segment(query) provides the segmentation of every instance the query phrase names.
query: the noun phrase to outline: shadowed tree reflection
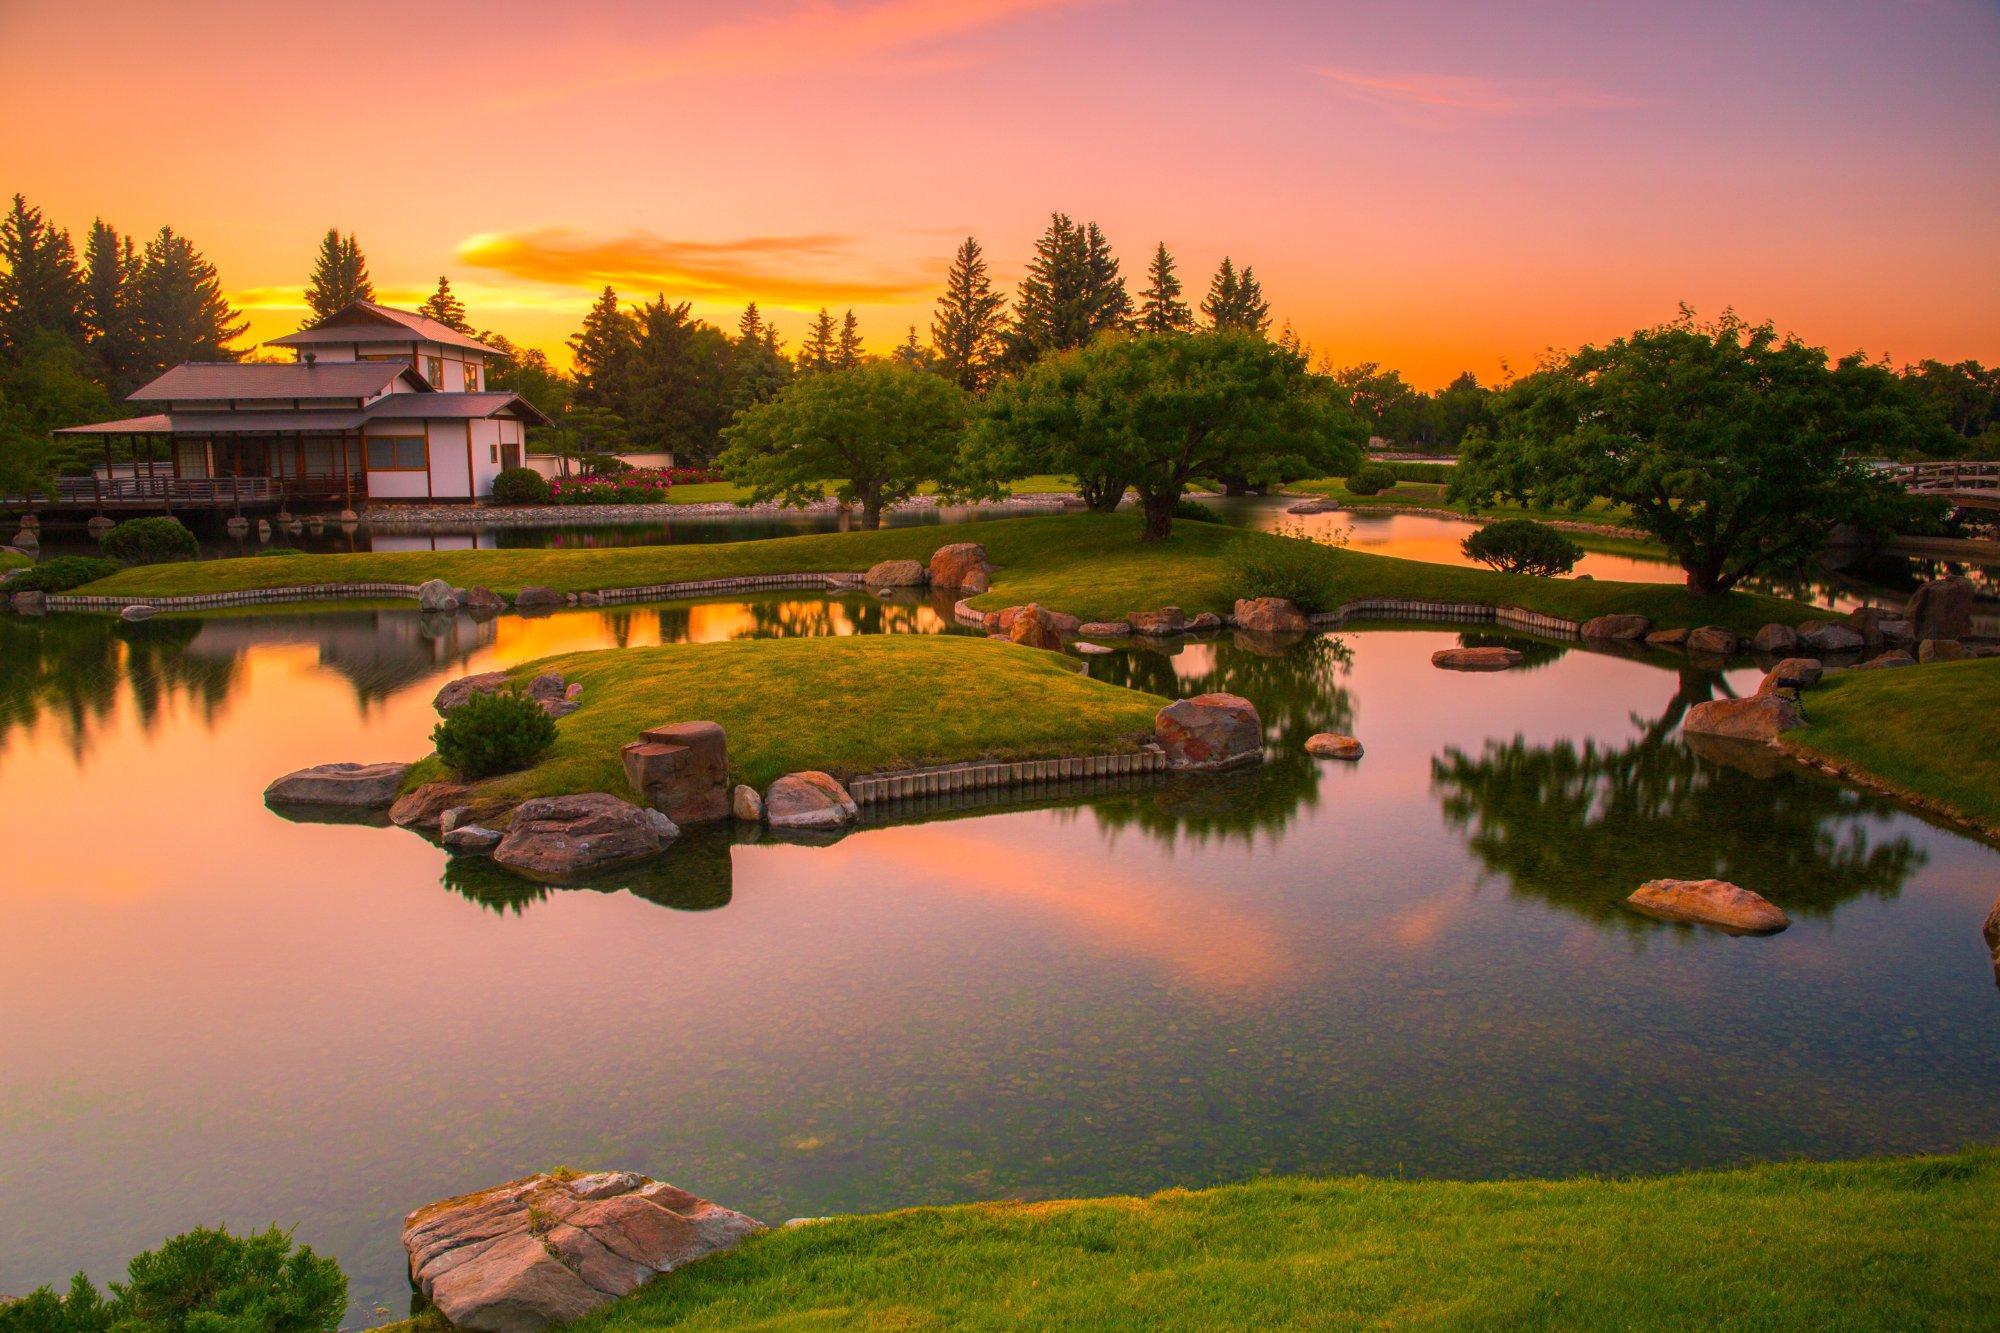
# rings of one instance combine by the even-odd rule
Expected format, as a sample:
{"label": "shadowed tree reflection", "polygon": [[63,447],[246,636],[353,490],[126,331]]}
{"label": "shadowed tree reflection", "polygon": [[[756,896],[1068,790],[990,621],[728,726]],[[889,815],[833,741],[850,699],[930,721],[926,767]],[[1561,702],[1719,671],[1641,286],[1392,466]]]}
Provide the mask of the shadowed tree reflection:
{"label": "shadowed tree reflection", "polygon": [[204,720],[213,721],[229,694],[237,675],[235,658],[217,660],[185,651],[201,628],[197,621],[168,620],[130,623],[100,618],[67,615],[33,619],[0,618],[0,745],[17,728],[25,729],[44,716],[60,720],[67,748],[77,758],[89,753],[95,732],[106,724],[118,707],[122,686],[126,686],[143,728],[150,730],[174,699],[185,699],[199,709]]}

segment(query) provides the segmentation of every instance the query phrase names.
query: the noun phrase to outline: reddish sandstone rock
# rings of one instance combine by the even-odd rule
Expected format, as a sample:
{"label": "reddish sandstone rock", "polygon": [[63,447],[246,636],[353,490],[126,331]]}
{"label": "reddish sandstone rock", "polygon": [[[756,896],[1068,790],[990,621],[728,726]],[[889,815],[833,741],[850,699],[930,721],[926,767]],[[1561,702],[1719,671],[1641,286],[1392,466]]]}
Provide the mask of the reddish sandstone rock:
{"label": "reddish sandstone rock", "polygon": [[1357,761],[1363,755],[1363,747],[1357,739],[1351,736],[1334,733],[1318,733],[1308,738],[1304,747],[1307,753],[1313,757]]}
{"label": "reddish sandstone rock", "polygon": [[1690,706],[1683,723],[1683,730],[1688,733],[1770,742],[1783,732],[1805,724],[1795,701],[1777,693],[1760,693],[1747,698],[1711,700]]}
{"label": "reddish sandstone rock", "polygon": [[1780,688],[1809,688],[1819,682],[1823,673],[1823,665],[1818,659],[1790,657],[1779,661],[1767,672],[1757,691],[1759,695],[1771,693]]}
{"label": "reddish sandstone rock", "polygon": [[446,683],[434,697],[433,708],[441,714],[448,714],[477,694],[492,694],[501,692],[508,687],[507,673],[503,671],[491,671],[462,677]]}
{"label": "reddish sandstone rock", "polygon": [[1752,646],[1758,653],[1773,654],[1791,654],[1798,646],[1797,634],[1790,626],[1774,623],[1770,623],[1761,627],[1752,638]]}
{"label": "reddish sandstone rock", "polygon": [[1273,633],[1306,632],[1311,628],[1310,618],[1293,602],[1285,598],[1262,597],[1247,599],[1239,599],[1234,603],[1233,621],[1240,628],[1251,631]]}
{"label": "reddish sandstone rock", "polygon": [[620,750],[627,781],[648,805],[666,814],[677,825],[713,822],[730,817],[730,797],[727,779],[727,745],[723,727],[711,721],[693,721],[650,728]]}
{"label": "reddish sandstone rock", "polygon": [[573,1320],[626,1295],[654,1277],[734,1246],[764,1227],[758,1221],[677,1188],[631,1172],[602,1172],[589,1175],[535,1175],[479,1192],[432,1203],[407,1215],[402,1235],[413,1282],[454,1328],[489,1333],[531,1333]]}
{"label": "reddish sandstone rock", "polygon": [[1245,698],[1225,693],[1210,693],[1170,703],[1155,715],[1155,735],[1170,768],[1178,770],[1211,770],[1261,762],[1263,746],[1261,720],[1254,706]]}
{"label": "reddish sandstone rock", "polygon": [[1715,925],[1732,931],[1770,933],[1783,930],[1791,923],[1786,913],[1760,895],[1723,880],[1711,879],[1693,881],[1661,879],[1648,882],[1628,897],[1627,903],[1641,912],[1665,919]]}
{"label": "reddish sandstone rock", "polygon": [[1691,631],[1685,644],[1689,652],[1723,656],[1734,654],[1739,646],[1740,640],[1734,632],[1718,626],[1705,626]]}
{"label": "reddish sandstone rock", "polygon": [[265,801],[279,804],[325,806],[353,809],[378,809],[393,804],[411,764],[388,762],[369,764],[333,763],[314,766],[288,774],[273,781],[264,791]]}
{"label": "reddish sandstone rock", "polygon": [[871,590],[905,587],[921,586],[928,580],[928,574],[923,565],[914,559],[884,560],[871,567],[864,576],[864,583]]}
{"label": "reddish sandstone rock", "polygon": [[1063,643],[1062,632],[1058,629],[1055,617],[1034,603],[1018,610],[1007,626],[1007,635],[1012,642],[1031,647],[1060,652]]}
{"label": "reddish sandstone rock", "polygon": [[1154,611],[1130,612],[1126,619],[1134,633],[1158,637],[1179,635],[1185,631],[1187,623],[1186,617],[1179,607],[1170,606]]}
{"label": "reddish sandstone rock", "polygon": [[844,827],[858,819],[858,806],[843,785],[829,774],[819,771],[804,771],[783,776],[776,780],[765,793],[763,810],[766,822],[775,829],[826,830]]}
{"label": "reddish sandstone rock", "polygon": [[979,586],[976,590],[984,590],[992,570],[984,545],[976,543],[956,543],[937,548],[929,562],[929,580],[933,586],[957,589],[970,589],[975,580]]}
{"label": "reddish sandstone rock", "polygon": [[443,814],[448,810],[466,805],[471,789],[469,785],[450,781],[436,781],[421,785],[397,799],[390,809],[390,821],[400,827],[438,830]]}
{"label": "reddish sandstone rock", "polygon": [[1586,640],[1601,640],[1630,641],[1642,639],[1650,629],[1651,621],[1645,616],[1626,614],[1610,614],[1596,617],[1586,621],[1581,628],[1581,636]]}
{"label": "reddish sandstone rock", "polygon": [[592,792],[527,800],[514,810],[512,822],[494,854],[495,862],[531,879],[560,883],[578,881],[600,871],[660,854],[679,831],[663,812],[642,809],[609,794]]}
{"label": "reddish sandstone rock", "polygon": [[1644,641],[1648,646],[1666,649],[1685,648],[1692,632],[1684,627],[1669,629],[1651,632],[1645,635]]}
{"label": "reddish sandstone rock", "polygon": [[1463,671],[1492,671],[1505,670],[1518,665],[1525,659],[1519,650],[1502,646],[1480,646],[1440,650],[1432,655],[1432,664],[1438,668]]}

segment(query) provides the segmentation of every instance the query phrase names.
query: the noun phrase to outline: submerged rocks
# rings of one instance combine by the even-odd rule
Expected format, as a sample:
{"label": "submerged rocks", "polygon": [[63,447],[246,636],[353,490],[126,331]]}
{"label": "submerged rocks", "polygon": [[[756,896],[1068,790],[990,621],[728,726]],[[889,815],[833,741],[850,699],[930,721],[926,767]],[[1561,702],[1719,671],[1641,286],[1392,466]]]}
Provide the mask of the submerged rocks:
{"label": "submerged rocks", "polygon": [[868,589],[879,591],[884,589],[923,586],[928,580],[929,576],[923,564],[913,559],[898,559],[878,562],[864,573],[864,584]]}
{"label": "submerged rocks", "polygon": [[1652,625],[1648,617],[1632,614],[1611,614],[1595,617],[1586,621],[1581,628],[1581,636],[1586,640],[1634,641],[1644,638]]}
{"label": "submerged rocks", "polygon": [[620,755],[628,782],[648,805],[662,812],[679,825],[712,822],[729,818],[731,807],[727,777],[727,745],[723,727],[711,721],[690,721],[651,728],[623,747]]}
{"label": "submerged rocks", "polygon": [[1796,632],[1796,644],[1798,648],[1817,655],[1857,652],[1866,646],[1863,634],[1846,622],[1833,620],[1814,620],[1799,626]]}
{"label": "submerged rocks", "polygon": [[1228,693],[1209,693],[1170,703],[1155,715],[1155,737],[1171,769],[1186,771],[1213,770],[1260,762],[1263,754],[1262,720],[1249,700]]}
{"label": "submerged rocks", "polygon": [[378,809],[387,807],[396,801],[398,792],[412,764],[390,763],[329,763],[298,770],[274,780],[264,791],[264,800],[276,804],[325,806],[349,809]]}
{"label": "submerged rocks", "polygon": [[1186,632],[1187,620],[1180,607],[1169,606],[1157,610],[1128,613],[1126,620],[1133,633],[1156,637],[1170,637]]}
{"label": "submerged rocks", "polygon": [[510,828],[494,852],[494,861],[527,877],[558,882],[573,881],[615,866],[657,855],[678,835],[678,828],[661,812],[642,809],[609,794],[592,792],[527,800],[515,808]]}
{"label": "submerged rocks", "polygon": [[1363,747],[1357,739],[1351,736],[1334,733],[1317,733],[1306,740],[1304,748],[1309,755],[1318,758],[1346,760],[1358,760],[1363,754]]}
{"label": "submerged rocks", "polygon": [[989,586],[992,569],[984,545],[977,543],[955,543],[938,548],[931,557],[928,568],[928,580],[933,586],[970,591],[983,591]]}
{"label": "submerged rocks", "polygon": [[412,1282],[454,1328],[487,1333],[531,1333],[574,1320],[634,1291],[654,1277],[734,1246],[765,1227],[750,1217],[634,1172],[603,1172],[580,1176],[566,1172],[525,1177],[494,1188],[432,1203],[407,1215],[402,1234]]}
{"label": "submerged rocks", "polygon": [[773,782],[764,797],[764,811],[767,824],[773,829],[824,830],[844,827],[858,819],[858,806],[842,784],[825,772],[813,770],[785,775]]}
{"label": "submerged rocks", "polygon": [[1912,638],[1958,639],[1969,634],[1976,588],[1970,579],[1958,575],[1923,583],[1911,596],[1905,607],[1905,617],[1910,622]]}
{"label": "submerged rocks", "polygon": [[1782,732],[1804,725],[1804,719],[1795,700],[1778,693],[1760,693],[1746,698],[1703,701],[1689,708],[1683,722],[1683,730],[1689,733],[1767,742],[1775,741]]}
{"label": "submerged rocks", "polygon": [[1791,654],[1798,646],[1798,636],[1791,626],[1774,623],[1769,623],[1759,628],[1751,639],[1752,646],[1758,653],[1778,655]]}
{"label": "submerged rocks", "polygon": [[459,607],[459,600],[452,585],[444,580],[433,578],[418,586],[417,595],[420,610],[426,612],[454,611]]}
{"label": "submerged rocks", "polygon": [[1503,646],[1478,646],[1439,650],[1433,654],[1431,659],[1433,666],[1443,669],[1474,672],[1506,670],[1521,664],[1525,658],[1519,650]]}
{"label": "submerged rocks", "polygon": [[1234,605],[1232,619],[1237,627],[1251,631],[1277,633],[1307,632],[1311,627],[1310,618],[1296,604],[1288,599],[1273,597],[1237,599]]}
{"label": "submerged rocks", "polygon": [[1785,929],[1791,922],[1786,913],[1757,893],[1718,879],[1692,880],[1659,879],[1645,883],[1625,900],[1635,909],[1663,919],[1713,925],[1734,931],[1750,933],[1773,933]]}

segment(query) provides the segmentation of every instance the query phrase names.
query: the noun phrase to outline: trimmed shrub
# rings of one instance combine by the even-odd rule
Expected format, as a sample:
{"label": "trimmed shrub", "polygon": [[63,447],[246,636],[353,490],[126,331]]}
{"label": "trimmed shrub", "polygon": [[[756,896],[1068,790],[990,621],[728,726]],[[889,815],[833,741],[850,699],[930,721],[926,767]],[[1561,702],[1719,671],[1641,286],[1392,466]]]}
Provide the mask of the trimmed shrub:
{"label": "trimmed shrub", "polygon": [[1388,469],[1396,481],[1404,482],[1449,483],[1455,475],[1456,464],[1426,462],[1386,462],[1378,465]]}
{"label": "trimmed shrub", "polygon": [[536,702],[513,690],[490,694],[475,694],[435,727],[430,737],[441,760],[462,778],[471,780],[530,767],[553,745],[558,735],[555,723]]}
{"label": "trimmed shrub", "polygon": [[65,1297],[44,1286],[20,1301],[0,1307],[0,1333],[153,1333],[224,1333],[235,1330],[257,1330],[261,1333],[336,1333],[347,1310],[348,1283],[337,1263],[303,1246],[294,1249],[289,1234],[275,1228],[240,1238],[220,1229],[196,1228],[130,1260],[126,1283],[111,1283],[112,1298],[106,1301],[83,1273],[76,1274]]}
{"label": "trimmed shrub", "polygon": [[1288,599],[1310,614],[1335,609],[1328,552],[1346,545],[1348,534],[1345,529],[1324,535],[1312,533],[1302,524],[1279,528],[1273,535],[1280,540],[1244,542],[1234,556],[1234,579],[1229,587],[1237,598],[1274,597]]}
{"label": "trimmed shrub", "polygon": [[495,476],[492,485],[491,497],[494,504],[507,505],[549,504],[551,494],[548,481],[538,472],[531,468],[519,467],[504,470]]}
{"label": "trimmed shrub", "polygon": [[1358,469],[1344,481],[1347,489],[1353,495],[1372,496],[1394,485],[1398,479],[1390,467],[1377,463],[1368,463]]}
{"label": "trimmed shrub", "polygon": [[115,561],[102,557],[66,555],[54,557],[40,562],[8,581],[5,588],[6,593],[22,591],[65,592],[114,574],[120,568]]}
{"label": "trimmed shrub", "polygon": [[169,516],[152,516],[128,520],[117,524],[100,538],[100,544],[106,555],[127,564],[150,564],[192,559],[199,555],[198,543],[193,533],[176,518]]}
{"label": "trimmed shrub", "polygon": [[1511,518],[1487,524],[1466,537],[1461,544],[1465,555],[1501,572],[1524,573],[1547,577],[1569,573],[1583,554],[1582,548],[1557,529],[1545,523],[1525,518]]}

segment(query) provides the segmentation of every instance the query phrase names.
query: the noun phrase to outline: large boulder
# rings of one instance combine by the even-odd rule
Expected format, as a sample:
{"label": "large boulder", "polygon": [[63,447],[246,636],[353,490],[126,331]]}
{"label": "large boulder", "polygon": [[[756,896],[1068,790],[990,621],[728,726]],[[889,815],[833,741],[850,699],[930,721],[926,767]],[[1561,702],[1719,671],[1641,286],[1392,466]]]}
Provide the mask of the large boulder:
{"label": "large boulder", "polygon": [[1187,620],[1180,607],[1170,606],[1156,610],[1129,613],[1126,619],[1134,633],[1157,637],[1166,637],[1182,634],[1187,627]]}
{"label": "large boulder", "polygon": [[445,580],[433,578],[418,586],[417,595],[420,610],[426,612],[447,612],[456,610],[459,605],[459,600],[452,585]]}
{"label": "large boulder", "polygon": [[898,559],[878,562],[867,571],[864,577],[864,585],[872,590],[919,586],[925,584],[929,577],[924,565],[913,559]]}
{"label": "large boulder", "polygon": [[440,780],[421,785],[397,799],[390,809],[390,821],[398,826],[423,830],[438,830],[447,811],[467,804],[472,791],[468,784]]}
{"label": "large boulder", "polygon": [[678,828],[660,811],[644,810],[609,794],[593,792],[531,799],[515,808],[511,825],[493,855],[496,862],[527,877],[560,883],[579,880],[606,869],[657,855],[678,835]]}
{"label": "large boulder", "polygon": [[1006,630],[1007,637],[1014,643],[1059,652],[1063,644],[1062,631],[1057,628],[1058,622],[1054,615],[1033,603],[1017,610]]}
{"label": "large boulder", "polygon": [[1795,700],[1778,693],[1760,693],[1746,698],[1710,700],[1695,704],[1688,709],[1683,724],[1684,732],[1767,742],[1774,741],[1783,732],[1804,725],[1804,719]]}
{"label": "large boulder", "polygon": [[1670,920],[1713,925],[1736,932],[1773,933],[1785,929],[1791,922],[1786,913],[1757,893],[1718,879],[1692,880],[1659,879],[1647,882],[1627,898],[1628,904],[1646,914]]}
{"label": "large boulder", "polygon": [[1796,633],[1796,644],[1799,649],[1819,656],[1860,651],[1865,645],[1864,635],[1851,625],[1838,620],[1814,620],[1799,626]]}
{"label": "large boulder", "polygon": [[1307,753],[1313,757],[1357,761],[1363,754],[1362,744],[1352,736],[1335,733],[1318,733],[1308,737],[1304,747]]}
{"label": "large boulder", "polygon": [[1519,650],[1503,646],[1479,646],[1447,649],[1435,652],[1431,659],[1433,665],[1443,669],[1478,672],[1504,670],[1520,665],[1525,658]]}
{"label": "large boulder", "polygon": [[1648,617],[1632,614],[1610,614],[1596,617],[1586,621],[1581,628],[1581,635],[1586,640],[1616,640],[1631,641],[1643,639],[1652,625]]}
{"label": "large boulder", "polygon": [[1823,674],[1823,665],[1818,659],[1789,657],[1780,660],[1767,672],[1758,689],[1757,694],[1768,694],[1780,689],[1806,689],[1818,684]]}
{"label": "large boulder", "polygon": [[278,804],[324,806],[352,809],[380,809],[392,805],[411,766],[406,763],[329,763],[306,768],[285,775],[269,783],[264,793],[265,801]]}
{"label": "large boulder", "polygon": [[476,619],[488,619],[503,613],[506,608],[506,601],[496,593],[484,587],[472,587],[462,600],[462,607]]}
{"label": "large boulder", "polygon": [[1262,722],[1254,706],[1247,699],[1227,693],[1210,693],[1176,701],[1161,709],[1155,716],[1155,738],[1163,751],[1169,768],[1187,771],[1220,769],[1261,762],[1263,752]]}
{"label": "large boulder", "polygon": [[938,548],[932,555],[928,569],[929,581],[933,586],[965,590],[977,583],[977,590],[982,591],[988,586],[993,567],[988,560],[986,549],[980,543],[955,543]]}
{"label": "large boulder", "polygon": [[655,1277],[734,1246],[764,1227],[752,1218],[637,1173],[617,1171],[578,1175],[566,1172],[525,1177],[494,1188],[432,1203],[407,1215],[402,1234],[412,1282],[454,1328],[479,1333],[532,1333],[575,1320],[628,1294]]}
{"label": "large boulder", "polygon": [[529,585],[521,588],[515,598],[514,605],[517,612],[526,613],[547,613],[564,606],[566,601],[563,594],[545,586]]}
{"label": "large boulder", "polygon": [[693,721],[653,727],[622,748],[621,756],[627,780],[646,803],[680,825],[720,821],[730,816],[726,737],[722,726],[711,721]]}
{"label": "large boulder", "polygon": [[1867,647],[1876,647],[1884,644],[1901,645],[1913,642],[1913,627],[1901,611],[1875,607],[1862,607],[1848,614],[1848,623],[1863,635]]}
{"label": "large boulder", "polygon": [[445,684],[434,697],[433,706],[438,713],[446,715],[462,705],[476,694],[493,694],[502,692],[509,687],[508,674],[503,671],[491,671],[461,677]]}
{"label": "large boulder", "polygon": [[1759,628],[1752,639],[1752,647],[1761,654],[1784,655],[1792,653],[1798,646],[1797,632],[1787,625],[1771,623]]}
{"label": "large boulder", "polygon": [[1305,632],[1311,629],[1310,619],[1295,603],[1287,599],[1274,597],[1237,599],[1234,605],[1232,620],[1238,627],[1250,631],[1276,633]]}
{"label": "large boulder", "polygon": [[820,771],[804,771],[783,776],[771,784],[764,797],[765,822],[774,829],[819,830],[837,829],[853,823],[858,817],[858,806],[842,784],[828,774]]}
{"label": "large boulder", "polygon": [[1905,618],[1912,623],[1912,638],[1962,638],[1971,632],[1971,618],[1976,589],[1971,580],[1959,575],[1923,583],[1912,595],[1905,608]]}
{"label": "large boulder", "polygon": [[1741,641],[1733,631],[1717,626],[1704,626],[1691,631],[1686,642],[1688,652],[1720,656],[1727,656],[1736,652]]}

